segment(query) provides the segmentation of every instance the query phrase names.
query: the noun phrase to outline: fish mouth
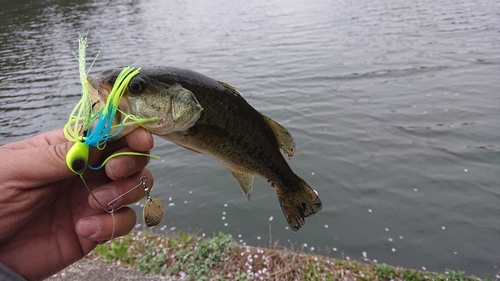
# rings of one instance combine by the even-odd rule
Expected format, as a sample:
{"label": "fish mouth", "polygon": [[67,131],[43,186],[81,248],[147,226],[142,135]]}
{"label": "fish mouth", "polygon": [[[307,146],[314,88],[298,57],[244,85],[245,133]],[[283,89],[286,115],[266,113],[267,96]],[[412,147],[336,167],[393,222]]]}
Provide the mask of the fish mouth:
{"label": "fish mouth", "polygon": [[[98,76],[96,77],[92,76],[88,76],[87,80],[89,84],[89,95],[92,101],[93,107],[94,112],[96,112],[101,108],[105,108],[108,98],[109,94],[112,90],[112,86],[107,83],[102,77]],[[131,110],[130,106],[123,97],[120,101],[118,108],[124,113],[129,114]]]}
{"label": "fish mouth", "polygon": [[[112,85],[108,83],[100,76],[88,76],[87,79],[89,91],[89,97],[92,102],[92,110],[93,114],[99,114],[100,111],[108,106],[107,103],[109,95],[112,89]],[[131,111],[130,105],[128,104],[127,100],[122,98],[119,102],[118,107],[116,110],[112,123],[113,127],[117,125],[122,124],[127,117],[126,117]],[[139,126],[138,124],[129,124],[123,127],[117,126],[120,128],[112,128],[111,135],[118,133],[111,140],[116,140],[126,135]]]}
{"label": "fish mouth", "polygon": [[89,94],[92,100],[104,104],[106,103],[108,95],[111,90],[111,87],[100,77],[87,76],[87,80],[90,85],[89,90]]}

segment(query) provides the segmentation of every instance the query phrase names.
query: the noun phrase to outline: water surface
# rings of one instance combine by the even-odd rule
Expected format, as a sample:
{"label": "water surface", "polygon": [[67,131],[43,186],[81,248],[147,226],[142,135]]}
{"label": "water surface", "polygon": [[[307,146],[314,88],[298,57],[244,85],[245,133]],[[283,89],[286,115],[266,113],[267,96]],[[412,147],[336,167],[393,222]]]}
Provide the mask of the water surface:
{"label": "water surface", "polygon": [[283,1],[50,1],[3,0],[0,13],[0,144],[7,143],[61,127],[80,95],[77,64],[72,52],[77,50],[77,34],[89,32],[89,57],[96,54],[102,42],[106,44],[91,73],[122,65],[170,65],[194,70],[235,86],[254,107],[287,127],[296,140],[297,152],[289,162],[294,171],[318,191],[323,203],[323,211],[308,219],[301,231],[295,233],[288,229],[274,191],[264,179],[256,178],[252,202],[248,202],[227,169],[208,157],[189,152],[157,137],[153,153],[162,156],[148,165],[155,176],[154,194],[165,204],[166,218],[158,231],[168,233],[183,229],[208,235],[221,231],[233,234],[236,240],[247,245],[267,245],[271,239],[285,246],[335,257],[345,257],[412,268],[443,271],[448,268],[480,276],[494,277],[499,274],[500,258],[500,168],[500,108],[498,76],[500,72],[500,1],[433,0]]}

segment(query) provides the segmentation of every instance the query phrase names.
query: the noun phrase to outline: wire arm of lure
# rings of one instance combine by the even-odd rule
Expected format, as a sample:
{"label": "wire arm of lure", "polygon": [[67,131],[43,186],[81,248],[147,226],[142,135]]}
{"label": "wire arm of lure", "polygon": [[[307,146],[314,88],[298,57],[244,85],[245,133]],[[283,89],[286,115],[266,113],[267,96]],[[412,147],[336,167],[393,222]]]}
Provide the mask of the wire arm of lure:
{"label": "wire arm of lure", "polygon": [[141,176],[139,184],[138,184],[109,202],[106,207],[96,198],[94,194],[87,185],[84,179],[82,178],[83,181],[86,188],[89,192],[97,204],[106,212],[111,214],[117,211],[123,207],[125,205],[120,205],[119,207],[115,207],[114,204],[119,200],[134,190],[142,186],[147,196],[149,196],[149,192],[152,188],[148,187],[146,184],[147,180],[147,176]]}
{"label": "wire arm of lure", "polygon": [[133,187],[121,195],[117,197],[108,203],[108,208],[106,209],[110,211],[108,212],[114,212],[118,210],[124,206],[122,205],[117,208],[114,207],[114,204],[123,197],[137,188],[141,186],[142,186],[148,197],[149,195],[149,191],[153,188],[151,188],[146,185],[147,179],[147,177],[145,176],[141,176],[139,184]]}

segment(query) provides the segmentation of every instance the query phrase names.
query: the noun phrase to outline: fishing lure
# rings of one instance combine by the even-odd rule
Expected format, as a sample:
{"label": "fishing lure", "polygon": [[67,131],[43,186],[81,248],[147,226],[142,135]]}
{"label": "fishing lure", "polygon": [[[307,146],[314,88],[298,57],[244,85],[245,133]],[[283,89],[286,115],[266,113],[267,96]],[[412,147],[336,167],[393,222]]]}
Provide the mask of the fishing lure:
{"label": "fishing lure", "polygon": [[[119,74],[109,94],[104,106],[94,111],[94,106],[100,104],[99,100],[93,101],[88,90],[90,86],[87,77],[85,50],[87,46],[87,37],[80,35],[78,39],[79,43],[79,53],[77,57],[79,65],[80,82],[82,86],[81,98],[72,111],[63,131],[66,138],[74,143],[66,155],[66,164],[71,171],[80,176],[86,188],[101,208],[113,216],[113,232],[111,240],[114,236],[114,212],[121,208],[113,206],[122,196],[143,185],[147,200],[143,212],[143,216],[148,226],[153,227],[157,225],[163,217],[163,208],[160,201],[150,196],[151,188],[147,187],[145,176],[141,177],[140,183],[125,193],[108,203],[108,207],[103,206],[90,189],[84,180],[83,173],[87,167],[93,170],[100,170],[112,158],[121,155],[135,155],[159,158],[158,156],[136,152],[124,152],[116,153],[108,157],[98,166],[94,167],[88,163],[90,151],[94,147],[101,150],[105,148],[107,142],[118,135],[125,125],[140,124],[153,121],[158,118],[151,118],[139,119],[133,115],[122,112],[119,108],[119,104],[127,86],[132,78],[140,73],[140,68],[126,67]],[[113,123],[117,111],[125,117],[118,125]],[[90,66],[89,71],[95,61],[96,57]]]}
{"label": "fishing lure", "polygon": [[[64,135],[70,141],[75,142],[69,151],[66,157],[66,163],[69,169],[82,177],[86,167],[95,170],[101,169],[111,158],[121,155],[136,155],[154,157],[153,155],[135,152],[126,152],[116,153],[110,156],[106,159],[98,166],[94,167],[88,164],[88,160],[91,148],[95,147],[102,150],[108,141],[120,133],[124,125],[154,121],[156,118],[139,119],[132,115],[121,112],[118,108],[119,103],[128,84],[133,77],[140,73],[140,68],[126,67],[119,74],[109,94],[104,107],[98,109],[95,113],[93,107],[100,101],[92,101],[89,92],[89,83],[87,80],[87,73],[85,69],[85,59],[86,37],[79,36],[79,53],[78,57],[80,76],[80,80],[82,87],[82,93],[81,98],[71,113],[67,123],[64,127]],[[112,125],[117,111],[125,116],[124,120],[116,125]],[[111,133],[114,128],[115,132]]]}

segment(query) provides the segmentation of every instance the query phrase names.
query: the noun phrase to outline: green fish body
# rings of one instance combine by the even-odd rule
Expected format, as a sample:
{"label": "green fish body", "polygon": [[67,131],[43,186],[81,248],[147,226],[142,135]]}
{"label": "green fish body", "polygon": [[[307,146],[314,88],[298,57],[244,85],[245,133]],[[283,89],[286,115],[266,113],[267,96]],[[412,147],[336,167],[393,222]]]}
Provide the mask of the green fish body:
{"label": "green fish body", "polygon": [[[251,195],[254,175],[258,175],[266,179],[275,189],[284,215],[292,230],[297,231],[305,222],[305,218],[321,210],[322,204],[317,194],[307,183],[294,173],[281,153],[280,148],[288,157],[292,156],[295,150],[295,144],[291,135],[284,127],[256,110],[231,86],[223,82],[217,81],[194,71],[170,67],[144,67],[134,79],[141,82],[144,88],[141,94],[125,92],[123,99],[127,100],[126,111],[140,119],[145,118],[157,117],[178,112],[191,112],[196,107],[188,100],[195,100],[202,110],[193,118],[194,113],[188,113],[182,126],[169,125],[177,129],[163,130],[157,123],[152,126],[142,125],[154,134],[185,148],[211,157],[228,167],[249,200]],[[97,80],[111,87],[122,67],[104,72]],[[174,108],[172,100],[173,93],[193,94],[195,98],[186,98]],[[92,85],[100,83],[91,80]]]}

